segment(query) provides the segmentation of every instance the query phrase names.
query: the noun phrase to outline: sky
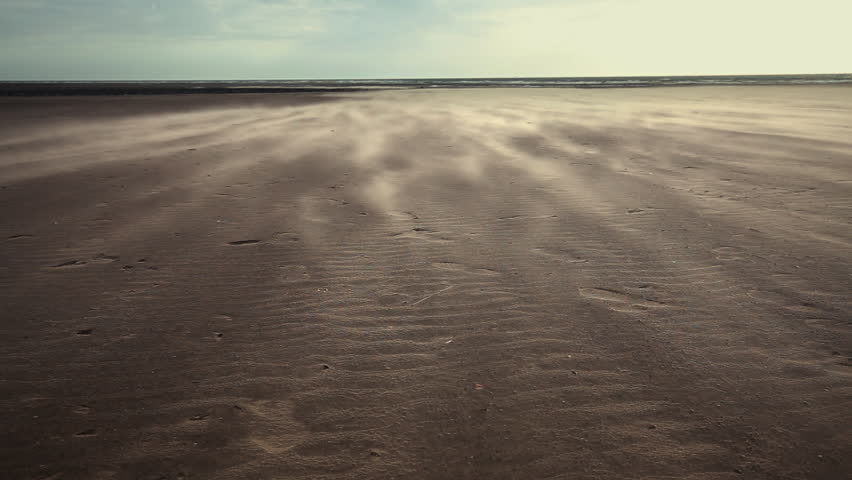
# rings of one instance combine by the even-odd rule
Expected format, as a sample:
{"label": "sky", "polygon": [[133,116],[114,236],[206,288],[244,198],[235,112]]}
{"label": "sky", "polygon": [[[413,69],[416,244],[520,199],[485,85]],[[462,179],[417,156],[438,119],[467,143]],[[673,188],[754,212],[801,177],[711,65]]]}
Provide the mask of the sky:
{"label": "sky", "polygon": [[852,73],[851,0],[0,0],[0,80],[131,80],[421,78],[835,73]]}

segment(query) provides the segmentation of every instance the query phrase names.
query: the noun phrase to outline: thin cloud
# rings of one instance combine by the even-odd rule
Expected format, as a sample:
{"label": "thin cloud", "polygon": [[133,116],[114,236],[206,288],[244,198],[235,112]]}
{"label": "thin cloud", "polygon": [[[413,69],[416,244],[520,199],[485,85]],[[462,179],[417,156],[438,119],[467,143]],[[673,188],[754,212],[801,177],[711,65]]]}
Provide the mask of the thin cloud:
{"label": "thin cloud", "polygon": [[0,0],[0,74],[4,79],[119,78],[323,78],[648,75],[750,73],[807,73],[852,71],[852,62],[837,49],[852,42],[852,35],[844,22],[852,16],[852,4],[844,0],[713,0],[181,0]]}

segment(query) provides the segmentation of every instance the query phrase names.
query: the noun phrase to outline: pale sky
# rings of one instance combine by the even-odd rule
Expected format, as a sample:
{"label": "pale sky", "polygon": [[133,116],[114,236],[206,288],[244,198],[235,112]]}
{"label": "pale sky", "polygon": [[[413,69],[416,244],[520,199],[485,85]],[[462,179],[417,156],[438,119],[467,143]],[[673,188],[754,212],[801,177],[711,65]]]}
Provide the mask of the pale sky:
{"label": "pale sky", "polygon": [[0,80],[294,79],[361,78],[676,75],[803,73],[852,73],[852,0],[0,0]]}

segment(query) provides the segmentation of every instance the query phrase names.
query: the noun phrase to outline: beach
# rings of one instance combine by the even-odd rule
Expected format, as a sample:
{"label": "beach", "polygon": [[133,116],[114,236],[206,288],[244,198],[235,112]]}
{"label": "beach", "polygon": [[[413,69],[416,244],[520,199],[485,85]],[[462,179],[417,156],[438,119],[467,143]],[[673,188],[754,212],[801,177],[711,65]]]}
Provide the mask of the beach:
{"label": "beach", "polygon": [[0,442],[2,478],[43,480],[92,479],[842,479],[852,473],[852,87],[845,85],[600,89],[437,89],[279,94],[30,97],[0,98],[0,405],[5,433]]}

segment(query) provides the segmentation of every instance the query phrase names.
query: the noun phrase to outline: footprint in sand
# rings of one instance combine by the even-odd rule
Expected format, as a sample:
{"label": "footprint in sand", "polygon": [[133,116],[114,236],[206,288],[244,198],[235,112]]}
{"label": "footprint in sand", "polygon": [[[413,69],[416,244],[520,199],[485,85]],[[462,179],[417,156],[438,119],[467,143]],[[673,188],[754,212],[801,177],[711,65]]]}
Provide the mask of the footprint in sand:
{"label": "footprint in sand", "polygon": [[121,258],[117,256],[113,256],[102,254],[100,254],[92,258],[92,263],[101,263],[103,264],[112,263],[117,261]]}
{"label": "footprint in sand", "polygon": [[586,298],[603,302],[612,310],[622,312],[634,313],[646,311],[650,309],[666,307],[667,305],[663,302],[607,288],[579,288],[580,295]]}
{"label": "footprint in sand", "polygon": [[290,232],[275,232],[273,236],[274,241],[283,241],[298,242],[302,239],[297,235]]}
{"label": "footprint in sand", "polygon": [[420,217],[414,213],[410,211],[393,211],[388,213],[389,216],[401,219],[412,220],[416,220]]}
{"label": "footprint in sand", "polygon": [[91,413],[92,412],[92,408],[86,405],[79,405],[73,409],[73,413],[81,415],[87,415]]}
{"label": "footprint in sand", "polygon": [[57,269],[65,269],[85,266],[90,263],[105,264],[113,263],[119,260],[121,257],[108,255],[102,253],[93,257],[88,261],[75,259],[66,261],[56,265],[51,266],[50,268]]}
{"label": "footprint in sand", "polygon": [[413,239],[431,242],[442,243],[452,242],[452,239],[441,236],[440,232],[424,227],[414,227],[409,231],[392,234],[391,236],[398,239]]}
{"label": "footprint in sand", "polygon": [[562,249],[540,248],[533,248],[531,252],[548,257],[554,260],[566,263],[572,263],[576,264],[583,263],[587,263],[589,260],[574,252]]}
{"label": "footprint in sand", "polygon": [[252,239],[248,240],[242,240],[229,242],[228,245],[235,246],[240,246],[256,244],[261,243],[261,240],[257,240]]}
{"label": "footprint in sand", "polygon": [[453,262],[436,262],[431,264],[432,266],[439,269],[449,271],[481,276],[496,276],[500,275],[500,272],[486,268],[476,268],[467,266]]}
{"label": "footprint in sand", "polygon": [[57,269],[67,269],[85,266],[87,263],[86,261],[78,260],[69,260],[56,265],[51,266],[50,268]]}

